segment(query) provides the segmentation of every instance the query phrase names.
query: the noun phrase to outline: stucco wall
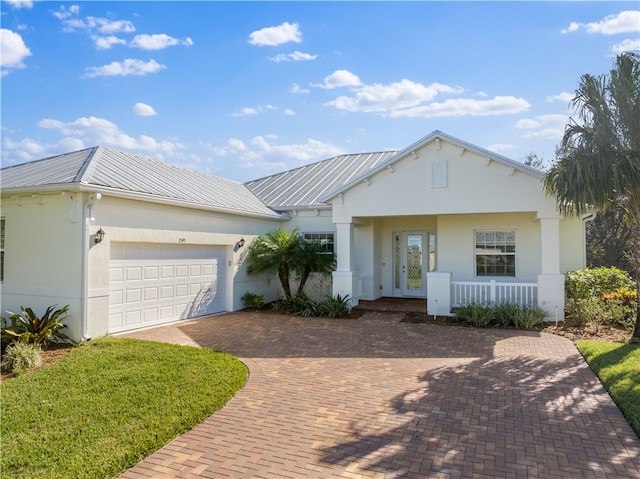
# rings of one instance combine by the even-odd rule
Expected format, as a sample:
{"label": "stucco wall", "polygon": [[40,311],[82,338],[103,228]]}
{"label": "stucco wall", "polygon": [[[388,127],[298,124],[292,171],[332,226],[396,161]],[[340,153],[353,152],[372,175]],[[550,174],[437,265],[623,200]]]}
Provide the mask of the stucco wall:
{"label": "stucco wall", "polygon": [[516,230],[516,277],[508,280],[518,282],[535,282],[540,270],[540,229],[534,213],[512,214],[455,215],[443,216],[438,218],[438,247],[437,252],[438,270],[452,272],[452,280],[463,281],[476,281],[474,251],[474,230]]}
{"label": "stucco wall", "polygon": [[[40,195],[36,197],[29,195],[21,195],[14,199],[7,197],[2,197],[1,214],[5,219],[5,253],[4,280],[2,284],[2,315],[7,316],[6,311],[19,312],[20,306],[31,307],[37,315],[43,313],[48,306],[57,304],[59,308],[68,304],[70,317],[66,323],[69,329],[62,331],[74,337],[80,337],[81,277],[82,224],[81,199],[68,203],[61,193]],[[75,222],[70,220],[70,214],[75,218]]]}
{"label": "stucco wall", "polygon": [[[382,171],[345,192],[342,197],[333,199],[334,221],[347,222],[353,217],[409,215],[454,214],[540,211],[544,217],[556,217],[554,201],[543,194],[541,181],[534,177],[481,156],[469,150],[463,150],[441,140],[440,148],[433,142],[416,151],[416,159],[411,154],[395,163],[393,167]],[[441,161],[446,161],[447,184],[444,188],[432,187],[432,164]]]}

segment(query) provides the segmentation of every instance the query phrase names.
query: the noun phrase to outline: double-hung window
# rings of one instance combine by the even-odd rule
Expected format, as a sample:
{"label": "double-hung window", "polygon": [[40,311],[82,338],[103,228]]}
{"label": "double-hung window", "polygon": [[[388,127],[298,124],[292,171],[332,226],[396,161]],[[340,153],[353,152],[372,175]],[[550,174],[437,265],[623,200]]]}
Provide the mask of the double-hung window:
{"label": "double-hung window", "polygon": [[313,233],[303,233],[303,238],[308,241],[316,245],[320,253],[329,254],[334,254],[334,232],[315,232]]}
{"label": "double-hung window", "polygon": [[485,276],[516,277],[516,251],[515,230],[475,230],[475,260],[476,276]]}

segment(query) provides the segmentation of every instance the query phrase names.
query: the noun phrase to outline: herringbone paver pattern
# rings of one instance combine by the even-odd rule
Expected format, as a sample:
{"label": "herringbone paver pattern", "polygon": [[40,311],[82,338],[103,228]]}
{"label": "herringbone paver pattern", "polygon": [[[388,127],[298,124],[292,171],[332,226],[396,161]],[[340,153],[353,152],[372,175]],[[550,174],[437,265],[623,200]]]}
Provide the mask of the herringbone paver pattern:
{"label": "herringbone paver pattern", "polygon": [[312,319],[239,312],[127,334],[132,337],[197,345],[227,351],[243,359],[251,371],[247,385],[223,409],[122,475],[122,479],[159,478],[464,478],[640,478],[640,441],[570,341],[553,335],[507,330],[485,330],[398,322],[403,314],[370,312],[357,320]]}

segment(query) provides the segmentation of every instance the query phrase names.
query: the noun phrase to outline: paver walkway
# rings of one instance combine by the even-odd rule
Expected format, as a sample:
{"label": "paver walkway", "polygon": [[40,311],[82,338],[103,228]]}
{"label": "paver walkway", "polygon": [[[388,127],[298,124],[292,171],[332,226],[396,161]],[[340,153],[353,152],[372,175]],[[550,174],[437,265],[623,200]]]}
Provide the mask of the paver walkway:
{"label": "paver walkway", "polygon": [[247,384],[225,407],[121,476],[125,479],[156,478],[495,478],[640,478],[640,441],[570,341],[553,335],[509,330],[486,330],[398,322],[403,314],[371,312],[357,320],[312,319],[238,312],[126,334],[131,337],[202,346],[227,351],[241,358],[251,371]]}

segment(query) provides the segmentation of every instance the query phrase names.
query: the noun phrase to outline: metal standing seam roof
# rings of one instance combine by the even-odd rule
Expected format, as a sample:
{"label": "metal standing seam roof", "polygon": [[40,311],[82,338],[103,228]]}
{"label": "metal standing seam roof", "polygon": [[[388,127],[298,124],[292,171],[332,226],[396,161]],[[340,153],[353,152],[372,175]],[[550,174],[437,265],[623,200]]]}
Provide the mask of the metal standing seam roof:
{"label": "metal standing seam roof", "polygon": [[261,216],[280,217],[279,214],[270,209],[243,184],[204,173],[105,147],[100,146],[1,169],[1,189],[39,187],[57,185],[81,184],[112,189],[116,191],[151,195],[157,198],[186,202],[205,207]]}
{"label": "metal standing seam roof", "polygon": [[342,155],[298,168],[245,183],[246,186],[268,206],[276,210],[284,210],[329,207],[320,198],[374,168],[396,154],[396,150],[370,153],[349,154]]}

